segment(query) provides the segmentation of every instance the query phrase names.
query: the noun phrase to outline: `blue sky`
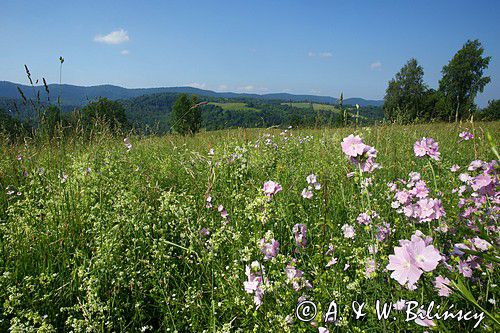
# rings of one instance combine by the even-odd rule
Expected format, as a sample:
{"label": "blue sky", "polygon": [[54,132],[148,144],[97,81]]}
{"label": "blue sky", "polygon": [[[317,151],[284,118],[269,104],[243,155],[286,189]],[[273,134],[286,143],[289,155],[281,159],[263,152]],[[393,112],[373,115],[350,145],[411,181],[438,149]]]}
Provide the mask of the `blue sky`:
{"label": "blue sky", "polygon": [[50,82],[59,82],[58,56],[64,56],[63,83],[82,85],[113,84],[128,87],[149,87],[190,85],[210,90],[260,93],[277,92],[303,93],[337,96],[343,91],[345,97],[383,98],[387,83],[409,58],[415,57],[425,69],[425,81],[432,87],[437,87],[441,69],[468,39],[479,39],[492,59],[487,73],[492,81],[476,101],[484,106],[488,99],[500,98],[500,1],[237,1],[23,1],[2,0],[0,15],[0,80],[26,83],[22,64],[27,64],[35,78],[45,77]]}

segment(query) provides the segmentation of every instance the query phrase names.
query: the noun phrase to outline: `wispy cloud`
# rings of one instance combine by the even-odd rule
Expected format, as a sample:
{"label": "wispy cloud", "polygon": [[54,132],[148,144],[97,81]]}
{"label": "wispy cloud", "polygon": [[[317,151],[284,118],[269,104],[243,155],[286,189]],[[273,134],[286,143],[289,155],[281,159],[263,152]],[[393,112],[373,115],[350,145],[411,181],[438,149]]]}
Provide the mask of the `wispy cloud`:
{"label": "wispy cloud", "polygon": [[318,55],[319,57],[324,58],[328,58],[332,57],[332,53],[330,52],[320,52]]}
{"label": "wispy cloud", "polygon": [[255,89],[253,85],[245,85],[247,86],[238,87],[238,90],[243,91],[249,92],[253,92]]}
{"label": "wispy cloud", "polygon": [[371,70],[381,70],[382,68],[382,63],[380,61],[376,61],[372,63],[371,64],[370,66]]}
{"label": "wispy cloud", "polygon": [[226,91],[228,88],[228,86],[224,84],[222,84],[218,86],[218,90],[221,91]]}
{"label": "wispy cloud", "polygon": [[187,86],[200,89],[205,89],[206,87],[206,83],[201,83],[193,82],[186,85]]}
{"label": "wispy cloud", "polygon": [[253,85],[244,85],[246,86],[241,86],[236,88],[236,91],[250,93],[264,93],[269,91],[270,90],[266,87],[257,87]]}
{"label": "wispy cloud", "polygon": [[129,55],[130,53],[130,51],[126,49],[122,50],[120,53],[123,55]]}
{"label": "wispy cloud", "polygon": [[123,43],[129,41],[130,39],[128,34],[126,30],[121,29],[119,30],[113,31],[106,35],[98,35],[94,37],[94,41],[97,42],[108,44],[114,44],[114,45]]}
{"label": "wispy cloud", "polygon": [[309,57],[316,57],[316,56],[320,58],[331,58],[333,56],[332,52],[325,51],[321,52],[317,52],[309,51],[308,54]]}

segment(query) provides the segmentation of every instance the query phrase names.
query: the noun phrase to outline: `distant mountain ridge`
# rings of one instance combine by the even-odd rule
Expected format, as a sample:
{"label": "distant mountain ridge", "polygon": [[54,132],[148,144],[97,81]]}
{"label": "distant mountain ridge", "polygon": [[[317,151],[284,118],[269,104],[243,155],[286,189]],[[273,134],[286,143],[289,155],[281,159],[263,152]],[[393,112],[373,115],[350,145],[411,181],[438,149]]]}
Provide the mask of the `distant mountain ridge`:
{"label": "distant mountain ridge", "polygon": [[[186,86],[182,87],[135,88],[126,88],[112,85],[80,86],[64,84],[48,84],[51,100],[55,100],[60,93],[61,95],[61,102],[65,105],[81,106],[96,98],[105,97],[113,100],[134,98],[140,96],[161,93],[186,93],[217,98],[251,98],[265,100],[277,100],[297,102],[308,102],[336,104],[338,99],[330,96],[300,95],[285,93],[253,94],[248,93],[218,92]],[[0,97],[18,99],[21,97],[16,87],[21,89],[27,98],[35,99],[39,90],[42,100],[47,100],[47,95],[43,85],[35,86],[34,91],[32,86],[18,84],[7,81],[0,81]],[[361,98],[348,98],[343,100],[345,105],[351,105],[358,104],[361,106],[379,106],[383,105],[383,100],[368,100]]]}

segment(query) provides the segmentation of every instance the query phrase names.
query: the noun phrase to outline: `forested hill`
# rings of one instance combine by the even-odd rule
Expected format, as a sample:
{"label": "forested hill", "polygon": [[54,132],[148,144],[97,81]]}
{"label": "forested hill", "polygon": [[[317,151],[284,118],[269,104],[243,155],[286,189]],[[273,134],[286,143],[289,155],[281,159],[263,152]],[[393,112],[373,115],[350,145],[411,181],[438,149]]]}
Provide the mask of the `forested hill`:
{"label": "forested hill", "polygon": [[[330,97],[313,96],[309,95],[275,94],[260,95],[229,93],[221,93],[189,87],[138,89],[128,89],[111,85],[88,87],[65,85],[48,85],[49,95],[44,86],[18,86],[28,101],[23,101],[16,85],[3,80],[0,84],[0,109],[17,119],[32,124],[37,124],[37,105],[59,105],[57,98],[61,93],[61,115],[69,119],[74,110],[81,109],[90,102],[102,97],[118,101],[123,105],[125,114],[130,124],[142,133],[163,133],[171,131],[171,122],[170,115],[175,102],[181,92],[197,96],[198,100],[208,102],[202,109],[202,127],[208,130],[239,127],[299,126],[311,127],[339,125],[343,122],[337,99]],[[367,124],[384,118],[381,106],[363,105],[363,99],[344,99],[344,108],[353,122],[356,112],[355,104],[362,105],[358,121]]]}
{"label": "forested hill", "polygon": [[[217,92],[190,87],[170,87],[148,88],[136,88],[130,89],[112,85],[84,86],[49,84],[48,87],[51,98],[55,99],[61,94],[61,104],[80,106],[85,104],[89,101],[101,97],[105,97],[112,100],[125,99],[146,95],[161,93],[185,93],[216,98],[251,98],[265,100],[278,100],[296,102],[308,102],[334,104],[338,102],[337,98],[326,96],[304,95],[297,95],[285,93],[257,94],[238,93],[228,92]],[[6,98],[17,99],[21,97],[17,87],[21,89],[27,98],[35,99],[39,91],[41,99],[47,99],[47,94],[44,86],[40,85],[33,87],[26,85],[22,85],[7,81],[0,81],[0,97]],[[380,100],[368,100],[361,98],[348,98],[344,100],[344,104],[367,106],[380,106],[384,103]]]}
{"label": "forested hill", "polygon": [[[268,100],[249,98],[217,98],[200,96],[198,100],[210,102],[202,107],[202,127],[209,130],[237,127],[266,127],[278,125],[283,126],[313,126],[336,125],[340,122],[340,110],[338,106],[333,104],[301,102],[292,102],[280,100]],[[170,116],[173,105],[179,94],[171,93],[162,93],[160,94],[147,95],[119,101],[123,104],[128,119],[135,128],[148,132],[162,133],[170,131]],[[361,108],[358,122],[366,124],[383,119],[383,112],[381,106],[366,106]],[[345,110],[353,122],[357,109],[353,106],[345,105]]]}

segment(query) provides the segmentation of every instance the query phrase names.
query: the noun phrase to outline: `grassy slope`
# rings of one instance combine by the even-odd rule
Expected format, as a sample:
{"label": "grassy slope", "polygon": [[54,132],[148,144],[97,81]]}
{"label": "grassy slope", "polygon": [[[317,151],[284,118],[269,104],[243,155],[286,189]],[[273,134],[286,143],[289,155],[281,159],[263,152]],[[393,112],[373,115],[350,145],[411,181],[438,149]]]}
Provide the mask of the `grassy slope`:
{"label": "grassy slope", "polygon": [[[136,331],[145,326],[155,330],[201,331],[226,326],[251,331],[285,331],[285,317],[293,314],[300,292],[295,292],[285,281],[284,267],[295,256],[297,264],[314,286],[307,294],[326,305],[333,297],[343,306],[355,299],[371,303],[375,300],[420,299],[442,301],[433,290],[430,277],[423,277],[424,286],[413,292],[403,289],[381,269],[375,277],[368,279],[363,276],[368,235],[358,225],[354,242],[341,237],[340,227],[345,223],[356,225],[355,218],[363,209],[356,184],[345,175],[353,169],[339,148],[342,138],[353,132],[359,133],[366,143],[377,148],[382,169],[375,172],[370,205],[396,230],[387,242],[380,245],[377,260],[383,268],[399,239],[407,239],[418,228],[428,233],[428,226],[411,224],[390,207],[385,183],[398,177],[406,178],[409,171],[419,171],[430,186],[432,174],[426,163],[413,157],[413,144],[420,136],[433,137],[438,141],[443,159],[436,167],[438,188],[445,193],[443,202],[448,215],[446,220],[451,226],[457,223],[457,197],[449,192],[458,184],[457,175],[448,171],[453,163],[463,167],[476,158],[491,160],[494,156],[484,136],[486,130],[499,142],[499,122],[475,124],[476,140],[458,144],[458,133],[470,125],[457,126],[452,124],[376,127],[355,129],[293,131],[293,137],[284,142],[278,130],[232,130],[202,133],[193,138],[176,136],[131,138],[132,148],[128,153],[122,139],[97,134],[89,145],[74,138],[63,144],[43,144],[27,141],[27,145],[9,146],[4,142],[0,148],[0,188],[14,189],[21,194],[10,196],[0,191],[0,304],[5,304],[0,315],[0,331],[22,323],[36,327],[72,327],[76,331]],[[251,296],[243,290],[245,264],[263,257],[255,243],[270,229],[281,245],[277,260],[265,263],[267,276],[274,284],[274,290],[266,292],[263,306],[256,311]],[[308,246],[299,254],[295,254],[291,228],[296,222],[308,225]],[[366,320],[343,322],[339,329],[344,332],[355,327],[377,331],[383,328],[372,314]],[[309,202],[299,194],[307,184],[305,178],[314,171],[323,187]],[[284,187],[270,203],[261,197],[260,190],[265,180],[275,180]],[[215,206],[224,204],[231,221],[225,226],[216,210],[203,208],[205,194],[211,194]],[[386,322],[386,331],[423,331],[416,324],[404,322],[404,318]],[[331,268],[325,269],[327,244],[334,244],[339,262]],[[474,286],[473,292],[482,306],[487,306],[485,290],[487,284]],[[449,331],[469,331],[472,323],[447,321]],[[280,149],[262,143],[255,149],[255,141],[269,132]],[[290,331],[301,329],[313,331],[310,325],[295,321]],[[455,243],[463,241],[464,235],[435,236],[437,240],[451,237]],[[209,240],[197,234],[203,226],[212,232]],[[450,301],[462,308],[469,307],[455,295]],[[490,283],[500,283],[496,274],[489,278]],[[300,144],[297,137],[314,136]],[[216,151],[213,157],[206,154],[211,147]],[[347,262],[352,266],[348,271],[342,269]]]}
{"label": "grassy slope", "polygon": [[[313,109],[316,110],[328,110],[333,111],[336,113],[340,112],[339,111],[338,107],[328,104],[313,103]],[[287,105],[302,108],[310,108],[310,103],[304,102],[291,102],[293,103],[285,102],[287,103],[282,103],[282,105]]]}

